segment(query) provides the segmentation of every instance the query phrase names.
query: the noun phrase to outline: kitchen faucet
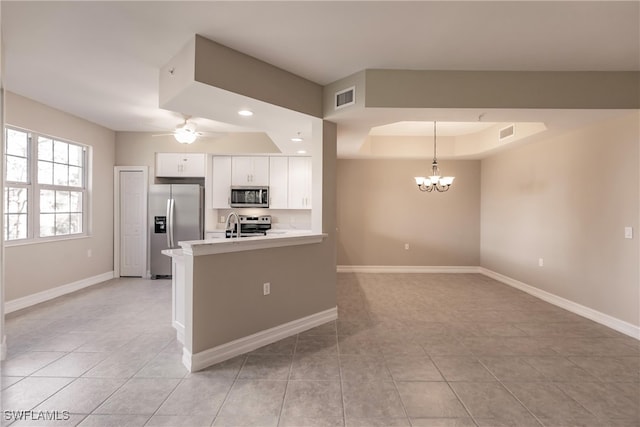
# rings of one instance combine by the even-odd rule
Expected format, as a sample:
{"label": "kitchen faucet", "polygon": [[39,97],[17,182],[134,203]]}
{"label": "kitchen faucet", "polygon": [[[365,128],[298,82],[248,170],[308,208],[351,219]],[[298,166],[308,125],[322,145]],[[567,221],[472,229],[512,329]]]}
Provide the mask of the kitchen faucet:
{"label": "kitchen faucet", "polygon": [[236,238],[239,239],[240,237],[240,222],[238,214],[234,211],[233,211],[228,214],[225,225],[225,230],[230,230],[230,237],[233,237],[233,229],[229,228],[231,227],[231,217],[233,216],[235,220],[236,228]]}

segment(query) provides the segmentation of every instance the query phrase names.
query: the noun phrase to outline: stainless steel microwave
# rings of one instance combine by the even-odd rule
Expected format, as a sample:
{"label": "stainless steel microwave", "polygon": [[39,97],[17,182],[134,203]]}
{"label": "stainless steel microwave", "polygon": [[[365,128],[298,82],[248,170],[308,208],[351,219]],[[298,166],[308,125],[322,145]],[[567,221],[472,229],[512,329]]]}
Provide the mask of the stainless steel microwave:
{"label": "stainless steel microwave", "polygon": [[235,208],[248,207],[254,207],[269,208],[269,186],[231,186],[230,202],[230,206]]}

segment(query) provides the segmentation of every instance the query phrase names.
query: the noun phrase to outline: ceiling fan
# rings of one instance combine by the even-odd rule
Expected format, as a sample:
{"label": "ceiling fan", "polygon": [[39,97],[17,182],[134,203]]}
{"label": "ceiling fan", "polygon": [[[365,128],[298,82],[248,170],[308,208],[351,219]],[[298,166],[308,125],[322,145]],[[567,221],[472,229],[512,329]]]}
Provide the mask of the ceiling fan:
{"label": "ceiling fan", "polygon": [[173,135],[177,142],[184,144],[190,144],[196,141],[197,137],[208,136],[214,137],[223,135],[217,132],[200,132],[196,130],[196,124],[190,120],[191,116],[185,116],[182,124],[178,125],[172,133],[159,134],[155,134],[152,136],[162,136]]}

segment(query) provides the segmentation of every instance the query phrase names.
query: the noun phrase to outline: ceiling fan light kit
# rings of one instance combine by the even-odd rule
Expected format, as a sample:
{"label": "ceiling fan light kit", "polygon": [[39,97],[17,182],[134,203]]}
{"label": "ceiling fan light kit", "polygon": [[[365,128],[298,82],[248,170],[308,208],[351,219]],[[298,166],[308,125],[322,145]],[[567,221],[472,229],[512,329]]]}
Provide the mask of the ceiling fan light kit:
{"label": "ceiling fan light kit", "polygon": [[195,126],[192,124],[185,121],[183,125],[176,128],[174,135],[175,139],[180,143],[185,144],[190,144],[196,141],[198,135],[195,130]]}
{"label": "ceiling fan light kit", "polygon": [[442,176],[441,177],[436,155],[436,123],[434,120],[434,155],[432,165],[431,175],[427,177],[420,176],[414,178],[419,190],[423,192],[431,192],[435,190],[438,192],[444,192],[448,191],[455,178],[451,176]]}

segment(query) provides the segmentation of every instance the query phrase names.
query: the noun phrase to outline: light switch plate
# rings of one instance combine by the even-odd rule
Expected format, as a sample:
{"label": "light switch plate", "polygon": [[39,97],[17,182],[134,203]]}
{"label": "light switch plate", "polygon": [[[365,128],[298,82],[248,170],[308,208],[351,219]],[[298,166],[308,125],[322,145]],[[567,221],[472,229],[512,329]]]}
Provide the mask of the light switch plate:
{"label": "light switch plate", "polygon": [[624,234],[626,239],[633,239],[633,228],[631,227],[625,227],[624,232],[625,230],[625,234]]}

